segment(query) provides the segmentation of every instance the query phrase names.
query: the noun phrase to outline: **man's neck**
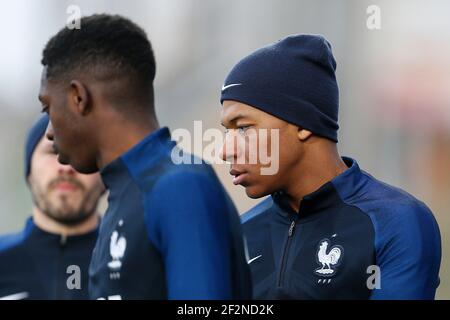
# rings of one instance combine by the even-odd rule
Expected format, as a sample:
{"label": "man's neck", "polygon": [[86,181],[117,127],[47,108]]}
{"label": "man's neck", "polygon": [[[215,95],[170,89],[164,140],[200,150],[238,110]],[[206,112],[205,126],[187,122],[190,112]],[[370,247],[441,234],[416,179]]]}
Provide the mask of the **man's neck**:
{"label": "man's neck", "polygon": [[330,181],[343,172],[348,168],[337,152],[337,148],[335,144],[324,147],[312,148],[297,167],[298,171],[292,175],[292,179],[293,179],[284,191],[287,194],[290,205],[296,212],[299,212],[300,202],[305,196],[319,189],[321,186]]}
{"label": "man's neck", "polygon": [[99,215],[96,213],[91,214],[87,219],[77,224],[73,225],[69,225],[58,222],[42,212],[38,208],[34,207],[33,210],[33,220],[36,226],[42,230],[49,233],[56,234],[64,236],[70,236],[86,234],[96,229],[99,223]]}
{"label": "man's neck", "polygon": [[104,122],[102,133],[99,134],[99,153],[97,159],[98,168],[103,168],[129,150],[151,133],[159,129],[159,125],[156,119],[151,118],[147,119],[143,119],[139,123],[131,121],[127,121],[122,118],[111,118],[109,122]]}

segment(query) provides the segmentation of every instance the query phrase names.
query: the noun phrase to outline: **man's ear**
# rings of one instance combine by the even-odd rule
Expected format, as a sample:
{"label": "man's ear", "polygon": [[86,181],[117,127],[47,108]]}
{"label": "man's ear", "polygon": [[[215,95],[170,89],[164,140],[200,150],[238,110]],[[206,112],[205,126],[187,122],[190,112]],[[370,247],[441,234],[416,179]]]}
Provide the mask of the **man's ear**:
{"label": "man's ear", "polygon": [[298,128],[298,133],[297,133],[299,140],[301,140],[303,142],[307,140],[312,134],[312,132],[308,130],[302,128]]}
{"label": "man's ear", "polygon": [[89,101],[91,98],[87,87],[81,82],[77,80],[72,80],[70,83],[70,97],[72,105],[74,105],[79,113],[83,115],[87,114],[90,110],[91,106],[91,101]]}

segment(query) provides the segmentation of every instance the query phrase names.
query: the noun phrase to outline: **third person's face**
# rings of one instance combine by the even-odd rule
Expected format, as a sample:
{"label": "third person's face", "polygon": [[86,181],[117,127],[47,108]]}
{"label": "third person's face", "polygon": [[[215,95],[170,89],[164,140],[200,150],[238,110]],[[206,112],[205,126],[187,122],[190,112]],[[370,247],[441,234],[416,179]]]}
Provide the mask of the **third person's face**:
{"label": "third person's face", "polygon": [[68,224],[75,224],[83,221],[95,213],[98,201],[101,195],[105,191],[99,173],[87,175],[78,173],[69,165],[62,165],[58,161],[51,142],[44,137],[35,148],[31,162],[31,172],[29,178],[29,182],[35,205],[45,214],[51,218],[61,223]]}

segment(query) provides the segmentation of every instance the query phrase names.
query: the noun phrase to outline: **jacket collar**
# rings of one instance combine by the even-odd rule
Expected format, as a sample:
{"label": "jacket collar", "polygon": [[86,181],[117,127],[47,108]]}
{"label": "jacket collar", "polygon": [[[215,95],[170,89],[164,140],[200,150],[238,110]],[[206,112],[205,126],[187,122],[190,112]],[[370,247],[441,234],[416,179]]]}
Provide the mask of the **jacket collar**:
{"label": "jacket collar", "polygon": [[277,192],[272,195],[275,210],[283,217],[291,220],[295,219],[297,220],[306,221],[315,218],[319,213],[328,212],[331,207],[339,205],[342,201],[336,190],[339,188],[346,189],[349,193],[353,189],[360,183],[362,174],[357,162],[353,159],[346,157],[342,157],[343,161],[347,165],[348,169],[323,185],[313,192],[307,195],[300,201],[299,212],[295,212],[289,205],[286,195],[281,192]]}
{"label": "jacket collar", "polygon": [[160,148],[170,148],[176,145],[174,142],[170,140],[170,131],[166,126],[151,133],[125,153],[115,160],[103,168],[100,172],[103,181],[107,189],[112,190],[116,190],[125,187],[124,182],[128,180],[130,175],[135,176],[141,174],[142,172],[155,164],[161,156]]}

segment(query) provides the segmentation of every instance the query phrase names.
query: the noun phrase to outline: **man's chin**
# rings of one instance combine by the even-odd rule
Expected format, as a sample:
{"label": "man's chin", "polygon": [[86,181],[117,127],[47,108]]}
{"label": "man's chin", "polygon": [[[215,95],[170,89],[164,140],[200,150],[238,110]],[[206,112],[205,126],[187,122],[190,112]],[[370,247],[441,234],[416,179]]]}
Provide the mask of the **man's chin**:
{"label": "man's chin", "polygon": [[84,174],[91,174],[99,172],[99,168],[97,166],[93,165],[88,166],[86,165],[80,165],[80,164],[70,160],[69,157],[59,154],[58,155],[58,161],[60,164],[73,166],[72,167],[79,173]]}
{"label": "man's chin", "polygon": [[68,157],[63,155],[59,153],[57,158],[59,163],[65,165],[69,165],[70,163],[69,164],[69,159]]}
{"label": "man's chin", "polygon": [[95,166],[78,166],[74,164],[71,166],[78,172],[82,174],[93,174],[99,172],[99,168],[98,168]]}
{"label": "man's chin", "polygon": [[249,198],[256,199],[269,195],[270,193],[253,186],[246,186],[245,189],[246,194]]}
{"label": "man's chin", "polygon": [[90,216],[89,214],[85,214],[79,210],[67,210],[67,208],[57,208],[51,212],[47,212],[47,215],[52,219],[58,222],[58,223],[70,226],[76,225],[81,223],[88,219]]}

